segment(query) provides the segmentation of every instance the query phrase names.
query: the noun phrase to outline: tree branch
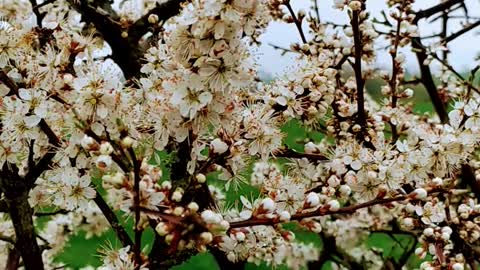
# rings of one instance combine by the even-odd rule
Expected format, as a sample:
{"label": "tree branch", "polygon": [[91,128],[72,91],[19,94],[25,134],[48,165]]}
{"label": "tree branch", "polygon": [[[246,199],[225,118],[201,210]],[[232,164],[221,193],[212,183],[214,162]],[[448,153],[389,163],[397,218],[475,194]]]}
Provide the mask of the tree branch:
{"label": "tree branch", "polygon": [[135,153],[131,146],[128,150],[131,157],[134,169],[134,185],[133,189],[134,193],[134,203],[133,201],[135,219],[134,230],[135,236],[133,250],[135,257],[136,265],[135,269],[140,269],[141,264],[141,245],[142,231],[139,227],[141,213],[140,208],[140,179],[141,181],[140,174],[140,162],[142,161],[137,160]]}
{"label": "tree branch", "polygon": [[18,168],[12,164],[5,164],[0,172],[0,186],[1,190],[5,195],[5,200],[7,204],[11,221],[15,230],[16,240],[15,247],[21,255],[23,259],[25,270],[43,270],[44,268],[40,248],[36,240],[36,236],[32,217],[33,211],[29,204],[28,199],[29,186],[26,180],[18,176]]}
{"label": "tree branch", "polygon": [[180,12],[182,3],[186,2],[186,0],[170,0],[160,4],[157,3],[155,8],[152,9],[135,22],[128,30],[128,35],[131,42],[138,42],[142,36],[144,36],[149,30],[152,24],[150,23],[148,18],[152,15],[158,16],[158,21],[165,21],[170,18],[176,15]]}
{"label": "tree branch", "polygon": [[290,13],[292,17],[293,21],[297,28],[301,38],[302,42],[306,44],[307,42],[305,35],[302,28],[301,22],[297,17],[292,7],[291,8],[290,0],[286,0],[285,2],[284,0],[284,5],[286,6]]}
{"label": "tree branch", "polygon": [[463,3],[463,0],[447,0],[437,5],[427,9],[418,11],[415,18],[413,22],[416,25],[418,21],[422,19],[427,18],[439,12],[441,12],[448,9],[456,4],[461,3]]}
{"label": "tree branch", "polygon": [[354,41],[355,57],[355,61],[353,65],[355,75],[356,83],[357,97],[358,119],[358,123],[361,127],[362,135],[365,135],[367,126],[365,109],[364,105],[365,101],[364,92],[364,81],[362,75],[361,56],[362,58],[362,45],[361,41],[363,37],[359,28],[359,11],[355,10],[352,14],[351,24],[352,26]]}
{"label": "tree branch", "polygon": [[429,66],[424,64],[426,59],[427,59],[427,55],[424,48],[420,38],[418,37],[412,37],[412,48],[414,49],[418,61],[421,74],[421,81],[428,93],[431,99],[435,109],[442,123],[448,123],[448,115],[442,100],[439,95],[437,89],[433,80],[433,76]]}
{"label": "tree branch", "polygon": [[110,224],[123,246],[134,246],[134,244],[127,233],[123,227],[120,223],[117,217],[113,211],[111,209],[98,191],[96,191],[96,196],[94,199],[95,202]]}

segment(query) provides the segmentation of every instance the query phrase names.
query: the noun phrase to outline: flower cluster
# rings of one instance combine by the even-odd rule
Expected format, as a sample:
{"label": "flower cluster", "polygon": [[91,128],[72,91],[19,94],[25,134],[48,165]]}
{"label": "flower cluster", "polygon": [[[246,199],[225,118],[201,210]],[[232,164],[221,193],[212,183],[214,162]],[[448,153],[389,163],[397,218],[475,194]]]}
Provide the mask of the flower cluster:
{"label": "flower cluster", "polygon": [[[37,256],[49,269],[61,266],[57,258],[72,235],[83,230],[87,237],[100,236],[111,228],[123,246],[104,250],[102,269],[156,269],[164,267],[164,258],[196,252],[220,252],[232,263],[248,262],[299,269],[331,259],[337,267],[364,265],[370,269],[384,269],[392,263],[364,243],[374,232],[401,233],[416,240],[408,252],[423,259],[420,269],[468,269],[470,261],[476,259],[480,242],[480,159],[477,152],[480,141],[480,93],[473,83],[461,79],[451,66],[444,65],[438,94],[433,80],[425,80],[430,59],[439,59],[432,48],[422,46],[416,22],[437,8],[415,14],[412,0],[389,0],[384,22],[370,19],[365,0],[336,0],[333,5],[348,18],[346,26],[325,22],[303,11],[295,12],[289,0],[191,0],[172,9],[169,16],[155,11],[182,1],[141,1],[115,1],[114,6],[104,1],[3,1],[0,5],[0,204],[6,213],[0,213],[0,261],[6,261],[10,251],[24,246],[14,244],[28,228],[33,239],[38,238]],[[303,42],[284,50],[295,55],[296,66],[270,82],[259,82],[252,47],[258,46],[260,37],[272,19],[295,25]],[[409,46],[415,48],[422,66],[422,80],[433,99],[440,118],[415,113],[409,99],[418,94],[406,79],[405,56],[400,49]],[[392,66],[391,72],[375,70],[376,48],[380,35],[386,38]],[[296,233],[304,229],[323,239],[323,248],[297,239]],[[366,81],[380,78],[383,82],[375,99],[364,90]],[[286,124],[297,123],[307,136],[285,132]],[[156,233],[154,243],[142,243],[142,234],[149,229]],[[14,221],[18,209],[24,209],[31,220]],[[308,40],[303,28],[309,28]]]}

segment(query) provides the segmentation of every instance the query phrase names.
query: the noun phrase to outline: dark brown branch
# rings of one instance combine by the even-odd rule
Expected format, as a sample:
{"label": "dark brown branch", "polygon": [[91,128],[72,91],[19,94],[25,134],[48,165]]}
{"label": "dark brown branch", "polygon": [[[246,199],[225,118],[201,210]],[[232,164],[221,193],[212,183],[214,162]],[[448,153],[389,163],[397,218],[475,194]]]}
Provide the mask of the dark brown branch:
{"label": "dark brown branch", "polygon": [[466,33],[470,31],[479,26],[480,26],[480,20],[479,20],[474,23],[470,24],[466,27],[448,36],[440,42],[443,44],[446,44],[452,41]]}
{"label": "dark brown branch", "polygon": [[4,193],[6,202],[9,210],[9,214],[15,230],[16,242],[15,247],[21,255],[23,259],[25,270],[43,270],[43,263],[41,254],[41,250],[36,240],[36,236],[32,217],[33,211],[29,204],[28,199],[29,185],[26,180],[18,176],[18,168],[12,164],[5,164],[0,172],[0,183],[1,191]]}
{"label": "dark brown branch", "polygon": [[100,13],[95,7],[90,5],[89,1],[81,0],[79,5],[76,0],[68,0],[71,6],[79,12],[82,16],[82,20],[88,23],[92,23],[100,34],[101,33],[104,39],[112,48],[112,60],[122,69],[124,76],[128,79],[138,74],[141,66],[139,60],[142,54],[138,44],[130,44],[128,38],[123,38],[121,33],[127,30],[123,29],[120,24],[113,19],[113,14]]}
{"label": "dark brown branch", "polygon": [[476,180],[476,178],[472,167],[471,166],[467,164],[463,164],[461,168],[461,175],[463,182],[469,186],[477,199],[480,200],[480,182]]}
{"label": "dark brown branch", "polygon": [[1,82],[11,90],[7,93],[7,96],[15,95],[18,96],[19,87],[16,84],[11,78],[9,78],[7,74],[2,70],[0,70],[0,82]]}
{"label": "dark brown branch", "polygon": [[155,8],[151,9],[148,13],[144,15],[139,19],[128,29],[128,33],[130,42],[138,42],[142,36],[143,36],[148,32],[152,25],[149,22],[148,18],[152,15],[158,16],[158,21],[165,21],[170,18],[176,15],[180,12],[181,8],[181,4],[187,0],[170,0],[160,4],[157,3]]}
{"label": "dark brown branch", "polygon": [[278,151],[273,154],[276,157],[288,158],[292,158],[297,159],[306,158],[311,161],[324,161],[329,159],[324,156],[319,154],[314,154],[300,153],[290,149],[286,149],[284,150]]}
{"label": "dark brown branch", "polygon": [[136,265],[135,269],[140,269],[141,264],[141,246],[142,230],[139,226],[141,213],[140,208],[140,180],[141,182],[140,173],[140,169],[141,161],[137,160],[135,153],[131,146],[128,150],[133,163],[134,171],[134,185],[133,189],[134,193],[134,197],[133,200],[135,221],[134,226],[134,232],[135,236],[133,250],[135,258]]}
{"label": "dark brown branch", "polygon": [[268,45],[270,46],[274,49],[281,51],[281,54],[282,56],[286,54],[287,53],[294,53],[296,52],[291,50],[291,49],[283,47],[270,43]]}
{"label": "dark brown branch", "polygon": [[38,217],[52,216],[60,214],[68,214],[70,211],[62,209],[58,210],[57,210],[53,212],[40,212],[33,214]]}
{"label": "dark brown branch", "polygon": [[318,23],[320,23],[321,20],[320,19],[319,8],[317,0],[312,0],[314,6],[313,7],[313,8],[315,12],[316,18]]}
{"label": "dark brown branch", "polygon": [[[393,202],[406,200],[410,196],[406,195],[401,195],[394,197],[390,198],[376,199],[359,204],[340,208],[336,211],[332,211],[327,208],[319,208],[318,210],[309,212],[301,213],[296,214],[291,216],[291,221],[306,219],[304,218],[316,217],[335,214],[353,214],[358,210],[363,208],[367,208],[375,205],[392,203]],[[248,219],[250,220],[239,221],[230,223],[230,230],[234,228],[248,227],[252,226],[263,225],[274,225],[279,223],[279,220],[271,219]]]}
{"label": "dark brown branch", "polygon": [[435,109],[442,123],[448,123],[448,115],[444,104],[438,93],[437,89],[435,85],[431,71],[429,66],[424,63],[428,57],[421,41],[420,37],[412,37],[412,46],[416,54],[417,59],[419,64],[421,76],[421,80],[431,99]]}
{"label": "dark brown branch", "polygon": [[362,52],[362,45],[361,41],[363,37],[359,28],[359,11],[353,11],[352,16],[351,22],[353,33],[354,40],[355,60],[354,64],[353,64],[356,82],[357,93],[358,123],[361,127],[363,135],[365,135],[367,126],[365,109],[364,105],[365,101],[364,92],[364,81],[362,75],[362,68],[361,64]]}
{"label": "dark brown branch", "polygon": [[100,209],[103,214],[110,224],[113,230],[116,234],[123,246],[134,246],[134,244],[127,233],[123,227],[120,223],[117,217],[110,207],[108,205],[99,192],[97,190],[95,199],[94,200],[97,205]]}
{"label": "dark brown branch", "polygon": [[8,212],[8,206],[5,199],[1,199],[0,202],[0,212],[4,213],[7,212]]}
{"label": "dark brown branch", "polygon": [[122,70],[126,78],[129,79],[137,75],[141,67],[141,61],[145,48],[141,48],[138,42],[143,35],[149,31],[148,17],[152,14],[157,15],[160,20],[165,20],[178,14],[183,1],[179,0],[170,0],[156,7],[142,17],[130,27],[122,26],[117,20],[117,15],[115,14],[107,1],[101,1],[103,5],[102,9],[107,13],[101,13],[94,6],[90,5],[89,1],[81,0],[79,5],[76,0],[68,0],[71,6],[77,10],[82,15],[82,19],[87,22],[93,24],[98,31],[112,48],[112,59]]}
{"label": "dark brown branch", "polygon": [[461,3],[464,1],[462,0],[448,0],[430,8],[423,10],[418,11],[414,20],[414,24],[416,24],[419,20],[430,17],[431,16],[439,12],[441,12],[448,9],[456,4]]}
{"label": "dark brown branch", "polygon": [[301,39],[303,43],[307,43],[307,41],[304,33],[302,28],[302,24],[300,20],[297,17],[293,9],[290,4],[290,0],[286,0],[285,2],[284,0],[284,5],[286,6],[290,13],[292,17],[293,21],[297,28],[300,35]]}
{"label": "dark brown branch", "polygon": [[[130,165],[125,163],[122,158],[121,156],[114,152],[113,153],[109,155],[111,156],[113,161],[125,172],[129,172],[130,170]],[[98,143],[102,143],[102,141],[106,141],[106,140],[101,138],[97,135],[90,129],[87,129],[83,132],[87,135],[91,137]]]}
{"label": "dark brown branch", "polygon": [[30,1],[32,7],[32,11],[35,15],[36,17],[37,26],[41,28],[42,28],[42,21],[46,14],[45,12],[42,13],[39,11],[40,5],[38,5],[36,0],[29,0],[29,3]]}
{"label": "dark brown branch", "polygon": [[5,270],[17,270],[20,266],[20,259],[21,257],[18,251],[14,248],[12,249],[10,249],[8,254],[7,261],[5,266]]}

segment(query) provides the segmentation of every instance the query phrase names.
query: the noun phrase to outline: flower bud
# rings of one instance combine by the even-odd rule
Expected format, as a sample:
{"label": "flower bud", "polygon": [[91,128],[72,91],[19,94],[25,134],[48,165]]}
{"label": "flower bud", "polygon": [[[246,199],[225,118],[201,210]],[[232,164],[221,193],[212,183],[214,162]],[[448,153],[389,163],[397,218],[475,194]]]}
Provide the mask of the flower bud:
{"label": "flower bud", "polygon": [[112,164],[112,158],[108,155],[100,155],[96,160],[96,164],[97,168],[104,170],[109,168]]}
{"label": "flower bud", "polygon": [[262,209],[268,212],[272,213],[275,209],[275,203],[272,199],[267,197],[262,200],[260,205]]}
{"label": "flower bud", "polygon": [[171,200],[172,199],[174,201],[179,202],[181,201],[183,196],[182,192],[181,192],[177,190],[172,194]]}
{"label": "flower bud", "polygon": [[68,73],[66,73],[63,75],[63,79],[65,84],[69,84],[72,83],[74,78],[72,74]]}
{"label": "flower bud", "polygon": [[100,153],[103,155],[110,155],[114,150],[112,145],[108,142],[103,142],[100,146]]}
{"label": "flower bud", "polygon": [[412,228],[414,226],[413,219],[411,218],[404,218],[402,223],[403,223],[404,226],[408,228]]}
{"label": "flower bud", "polygon": [[96,144],[95,140],[91,137],[86,135],[82,138],[81,143],[81,145],[84,149],[89,150]]}
{"label": "flower bud", "polygon": [[321,224],[317,222],[311,222],[309,226],[310,230],[315,233],[320,233],[322,230]]}
{"label": "flower bud", "polygon": [[132,147],[135,141],[135,140],[130,137],[131,136],[126,136],[126,137],[122,139],[121,144],[124,148],[128,148],[127,149]]}
{"label": "flower bud", "polygon": [[411,88],[408,88],[404,90],[403,95],[406,98],[411,98],[413,96],[414,92]]}
{"label": "flower bud", "polygon": [[158,15],[154,14],[150,14],[148,17],[148,21],[150,24],[154,24],[158,23],[159,19]]}
{"label": "flower bud", "polygon": [[221,139],[217,138],[210,143],[210,145],[212,149],[213,153],[221,154],[226,152],[227,151],[229,146],[224,142]]}
{"label": "flower bud", "polygon": [[442,178],[436,177],[432,180],[432,184],[436,186],[441,186],[443,185],[443,181]]}
{"label": "flower bud", "polygon": [[454,263],[452,266],[452,270],[464,270],[464,265],[461,263]]}
{"label": "flower bud", "polygon": [[291,216],[289,212],[287,211],[283,211],[281,212],[280,212],[279,216],[279,220],[285,222],[290,220]]}
{"label": "flower bud", "polygon": [[235,233],[235,238],[238,240],[236,241],[242,242],[244,241],[246,237],[244,233],[240,231]]}
{"label": "flower bud", "polygon": [[173,215],[177,216],[181,216],[184,212],[184,208],[180,206],[176,206],[178,207],[175,207],[173,211]]}
{"label": "flower bud", "polygon": [[206,176],[203,174],[200,173],[196,175],[195,178],[196,179],[198,183],[205,183],[206,181]]}
{"label": "flower bud", "polygon": [[412,193],[414,198],[422,200],[425,200],[426,199],[428,194],[426,190],[422,188],[419,188],[415,189]]}
{"label": "flower bud", "polygon": [[339,189],[340,192],[342,196],[346,196],[345,197],[350,195],[351,194],[351,190],[350,186],[346,185],[341,185]]}
{"label": "flower bud", "polygon": [[171,245],[169,244],[173,241],[174,235],[174,234],[168,234],[165,236],[165,240],[166,244]]}
{"label": "flower bud", "polygon": [[158,235],[163,236],[167,235],[169,233],[169,229],[165,222],[159,222],[155,228],[156,231]]}
{"label": "flower bud", "polygon": [[209,232],[202,232],[200,235],[200,239],[201,239],[203,243],[208,244],[212,242],[213,240],[213,235]]}
{"label": "flower bud", "polygon": [[429,228],[431,227],[424,229],[423,234],[429,237],[433,236],[434,235],[434,231],[433,228]]}
{"label": "flower bud", "polygon": [[332,211],[338,211],[340,208],[340,203],[336,200],[332,200],[328,202],[329,207],[330,206],[329,210]]}
{"label": "flower bud", "polygon": [[188,204],[187,208],[192,212],[197,212],[199,210],[199,206],[196,202],[192,202]]}
{"label": "flower bud", "polygon": [[349,3],[349,7],[354,11],[357,11],[361,9],[362,5],[363,4],[359,1],[355,0],[356,1],[352,1]]}
{"label": "flower bud", "polygon": [[317,207],[320,203],[320,199],[317,193],[313,192],[309,192],[307,196],[305,202],[305,208],[310,208]]}
{"label": "flower bud", "polygon": [[164,189],[170,190],[172,187],[172,185],[170,181],[164,181],[161,183],[161,187]]}
{"label": "flower bud", "polygon": [[306,154],[314,154],[319,152],[319,150],[317,146],[317,145],[312,142],[309,142],[304,145],[304,150]]}

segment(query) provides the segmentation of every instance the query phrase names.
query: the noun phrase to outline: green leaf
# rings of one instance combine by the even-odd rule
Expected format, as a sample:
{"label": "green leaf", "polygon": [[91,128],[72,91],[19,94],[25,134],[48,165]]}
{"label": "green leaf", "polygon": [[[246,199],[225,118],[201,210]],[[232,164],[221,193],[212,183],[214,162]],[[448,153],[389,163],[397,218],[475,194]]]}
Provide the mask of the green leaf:
{"label": "green leaf", "polygon": [[171,270],[193,270],[191,269],[200,270],[213,270],[220,269],[214,257],[209,253],[201,253],[191,257],[189,260],[182,264],[177,266],[172,267]]}

